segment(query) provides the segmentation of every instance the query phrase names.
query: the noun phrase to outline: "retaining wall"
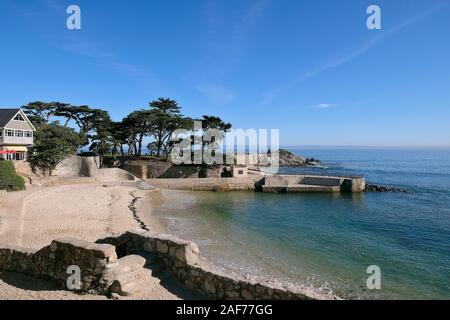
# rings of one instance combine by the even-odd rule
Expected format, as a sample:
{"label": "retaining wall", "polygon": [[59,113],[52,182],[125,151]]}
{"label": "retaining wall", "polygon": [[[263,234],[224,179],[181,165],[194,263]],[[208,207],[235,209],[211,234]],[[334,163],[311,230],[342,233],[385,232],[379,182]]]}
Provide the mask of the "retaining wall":
{"label": "retaining wall", "polygon": [[192,290],[196,291],[216,299],[229,299],[262,300],[280,299],[284,300],[299,299],[319,299],[323,297],[298,287],[284,285],[271,281],[250,277],[245,277],[212,265],[200,257],[198,247],[194,243],[182,240],[172,235],[145,232],[141,233],[129,232],[122,235],[99,240],[96,244],[71,238],[54,240],[51,245],[37,251],[18,248],[0,248],[0,271],[7,271],[21,273],[37,278],[54,281],[60,284],[61,288],[67,288],[68,270],[68,266],[79,266],[81,273],[81,288],[77,291],[95,294],[109,294],[113,280],[108,277],[109,268],[117,264],[118,252],[120,257],[144,251],[154,254],[178,280]]}
{"label": "retaining wall", "polygon": [[158,188],[179,190],[198,191],[229,191],[252,190],[258,189],[262,183],[264,179],[261,175],[254,177],[232,178],[207,178],[199,179],[195,178],[181,179],[147,179],[146,182]]}
{"label": "retaining wall", "polygon": [[189,288],[213,298],[222,299],[243,299],[247,300],[262,299],[266,300],[273,299],[313,299],[298,288],[289,288],[274,282],[266,281],[262,281],[255,278],[244,278],[232,272],[226,271],[211,265],[204,260],[199,255],[199,248],[193,243],[182,240],[172,235],[153,233],[151,232],[139,233],[128,232],[123,235],[100,240],[101,243],[108,243],[117,246],[117,250],[122,255],[129,255],[140,251],[144,251],[156,254],[174,276]]}
{"label": "retaining wall", "polygon": [[67,280],[71,274],[67,273],[69,266],[78,266],[81,271],[81,288],[77,291],[98,294],[107,294],[110,284],[105,281],[103,276],[108,265],[117,261],[117,256],[114,246],[106,244],[97,244],[76,239],[70,238],[65,238],[52,241],[50,246],[45,247],[38,251],[16,247],[4,248],[0,248],[0,271],[7,271],[25,274],[35,278],[53,281],[57,283],[63,288],[67,289]]}
{"label": "retaining wall", "polygon": [[175,165],[169,162],[154,160],[147,160],[145,161],[141,160],[139,161],[130,161],[124,164],[123,169],[131,173],[141,179],[170,178],[203,178],[220,177],[223,170],[223,166],[216,166],[206,167],[198,165]]}

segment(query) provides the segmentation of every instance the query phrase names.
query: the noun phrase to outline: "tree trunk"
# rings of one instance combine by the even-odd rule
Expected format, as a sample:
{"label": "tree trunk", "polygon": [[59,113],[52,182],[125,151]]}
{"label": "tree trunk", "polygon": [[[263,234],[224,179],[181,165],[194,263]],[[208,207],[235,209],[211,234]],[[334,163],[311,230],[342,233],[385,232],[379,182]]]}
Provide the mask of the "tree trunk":
{"label": "tree trunk", "polygon": [[141,156],[142,150],[142,145],[143,137],[145,136],[141,135],[140,136],[139,140],[138,155]]}
{"label": "tree trunk", "polygon": [[157,157],[160,157],[161,153],[161,150],[163,142],[163,134],[162,130],[159,130],[157,134]]}

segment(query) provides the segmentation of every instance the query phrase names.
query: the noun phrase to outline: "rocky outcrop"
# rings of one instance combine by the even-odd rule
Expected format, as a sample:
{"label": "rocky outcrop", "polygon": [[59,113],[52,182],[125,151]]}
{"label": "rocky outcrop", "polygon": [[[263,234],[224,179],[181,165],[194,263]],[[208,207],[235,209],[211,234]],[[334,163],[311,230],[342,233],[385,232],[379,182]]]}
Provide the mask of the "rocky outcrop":
{"label": "rocky outcrop", "polygon": [[305,157],[298,156],[289,151],[284,149],[280,149],[279,152],[279,166],[282,167],[316,167],[321,165],[321,161],[313,158],[303,158]]}
{"label": "rocky outcrop", "polygon": [[400,188],[385,186],[376,185],[372,184],[366,184],[365,192],[388,192],[403,193],[407,193],[408,191],[404,189]]}

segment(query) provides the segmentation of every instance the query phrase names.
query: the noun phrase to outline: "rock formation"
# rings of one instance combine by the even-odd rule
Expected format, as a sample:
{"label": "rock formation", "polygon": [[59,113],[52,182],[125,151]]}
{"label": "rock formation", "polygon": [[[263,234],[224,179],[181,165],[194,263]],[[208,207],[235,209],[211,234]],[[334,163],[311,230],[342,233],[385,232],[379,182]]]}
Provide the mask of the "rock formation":
{"label": "rock formation", "polygon": [[370,184],[366,184],[365,192],[387,192],[406,193],[407,191],[407,190],[400,188],[384,186]]}
{"label": "rock formation", "polygon": [[316,167],[321,165],[321,162],[319,160],[312,158],[305,158],[294,154],[289,151],[284,149],[280,149],[279,152],[279,166],[282,167]]}

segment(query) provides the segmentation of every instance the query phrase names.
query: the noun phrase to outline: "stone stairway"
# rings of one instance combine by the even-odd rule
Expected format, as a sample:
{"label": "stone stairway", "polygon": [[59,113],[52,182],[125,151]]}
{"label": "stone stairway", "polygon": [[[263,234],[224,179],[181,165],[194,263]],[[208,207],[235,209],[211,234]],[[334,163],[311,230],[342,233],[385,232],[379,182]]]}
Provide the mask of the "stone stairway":
{"label": "stone stairway", "polygon": [[146,259],[138,255],[128,255],[117,260],[117,262],[110,266],[107,272],[107,278],[111,283],[110,291],[121,296],[134,296],[137,292],[135,291],[136,283],[150,276],[151,276],[151,270],[145,269]]}
{"label": "stone stairway", "polygon": [[171,274],[166,269],[165,264],[157,259],[156,255],[145,252],[138,252],[138,253],[120,258],[109,268],[107,277],[112,284],[110,290],[111,292],[120,296],[138,298],[141,296],[145,296],[152,292],[156,287],[160,287],[160,282],[171,278]]}
{"label": "stone stairway", "polygon": [[146,263],[144,267],[152,271],[152,276],[156,278],[160,281],[164,281],[168,279],[172,276],[171,274],[166,268],[165,264],[161,261],[157,259],[156,255],[150,253],[144,252],[138,252],[137,255],[138,255],[145,258],[146,259]]}
{"label": "stone stairway", "polygon": [[188,299],[204,299],[205,297],[188,289],[177,280],[167,269],[164,263],[153,253],[141,251],[131,255],[125,256],[119,259],[108,268],[106,279],[111,284],[110,291],[115,299],[136,300],[167,300]]}

